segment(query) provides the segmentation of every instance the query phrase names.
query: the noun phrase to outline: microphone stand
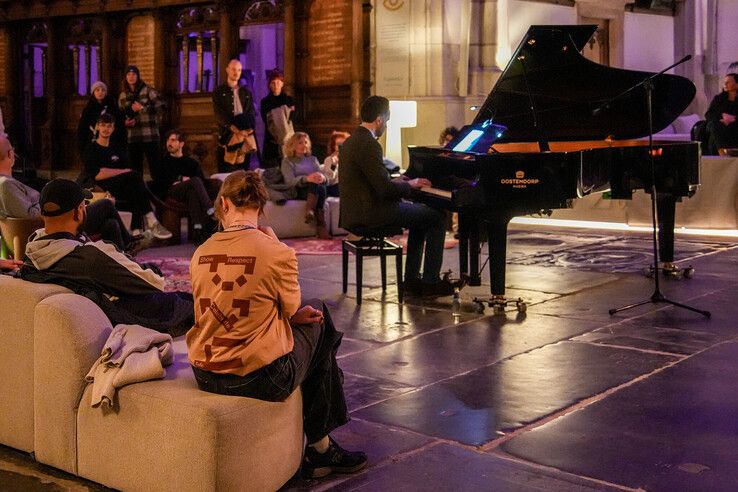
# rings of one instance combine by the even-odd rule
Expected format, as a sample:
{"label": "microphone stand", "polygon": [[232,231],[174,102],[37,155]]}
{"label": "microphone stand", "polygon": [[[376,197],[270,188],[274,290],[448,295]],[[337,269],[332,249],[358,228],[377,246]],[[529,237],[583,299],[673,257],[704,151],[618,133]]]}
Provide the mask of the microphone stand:
{"label": "microphone stand", "polygon": [[611,103],[640,86],[644,87],[646,98],[646,103],[648,115],[648,130],[649,134],[648,147],[651,178],[651,204],[653,235],[652,239],[653,247],[653,265],[655,282],[654,291],[649,299],[609,310],[610,315],[650,303],[656,304],[664,303],[701,314],[707,318],[711,318],[711,313],[705,310],[701,310],[666,298],[660,291],[659,268],[658,212],[653,145],[653,124],[652,101],[652,92],[654,88],[654,79],[668,70],[691,59],[691,55],[687,55],[679,61],[659,72],[650,76],[622,93],[607,101],[592,112],[596,114],[609,107]]}

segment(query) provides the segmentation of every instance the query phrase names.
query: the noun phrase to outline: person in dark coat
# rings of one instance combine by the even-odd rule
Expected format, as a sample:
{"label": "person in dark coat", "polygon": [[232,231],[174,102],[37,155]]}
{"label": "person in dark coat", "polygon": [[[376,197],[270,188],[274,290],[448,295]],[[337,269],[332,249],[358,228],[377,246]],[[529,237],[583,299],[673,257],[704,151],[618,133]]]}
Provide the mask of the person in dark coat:
{"label": "person in dark coat", "polygon": [[[366,227],[398,226],[409,230],[405,276],[405,288],[408,293],[432,297],[452,294],[456,285],[439,277],[442,264],[445,235],[445,214],[426,205],[405,200],[410,197],[413,190],[432,186],[431,182],[424,178],[409,179],[403,178],[392,179],[383,163],[382,149],[377,140],[384,132],[390,117],[389,100],[380,96],[370,96],[361,106],[362,123],[341,146],[341,164],[339,168],[340,226],[350,231]],[[420,269],[423,256],[423,271],[421,279]]]}
{"label": "person in dark coat", "polygon": [[738,124],[736,121],[738,114],[738,74],[731,73],[726,75],[724,81],[723,92],[714,97],[705,115],[708,135],[708,155],[718,155],[718,149],[725,148],[738,148]]}
{"label": "person in dark coat", "polygon": [[275,135],[274,129],[270,128],[269,119],[269,113],[273,110],[285,106],[289,114],[289,122],[295,109],[295,104],[294,99],[283,91],[284,83],[283,73],[277,69],[269,71],[269,85],[270,93],[261,100],[260,109],[261,116],[265,126],[264,139],[262,150],[262,168],[276,167],[280,165],[282,156],[282,148],[284,136]]}
{"label": "person in dark coat", "polygon": [[228,162],[226,155],[232,145],[231,142],[240,135],[244,138],[248,135],[252,135],[255,127],[255,113],[252,94],[247,88],[240,85],[241,74],[243,68],[241,62],[236,58],[232,58],[226,68],[227,80],[213,90],[212,99],[214,113],[219,130],[219,144],[217,152],[218,173],[231,172],[240,169],[249,169],[249,158],[245,159],[241,162]]}
{"label": "person in dark coat", "polygon": [[91,95],[83,111],[78,125],[77,134],[79,156],[83,156],[86,146],[97,138],[97,132],[96,127],[99,116],[104,113],[111,114],[115,120],[115,130],[110,140],[115,144],[124,148],[127,143],[127,137],[124,122],[123,115],[119,109],[117,101],[113,96],[109,94],[106,84],[101,81],[97,81],[92,84]]}

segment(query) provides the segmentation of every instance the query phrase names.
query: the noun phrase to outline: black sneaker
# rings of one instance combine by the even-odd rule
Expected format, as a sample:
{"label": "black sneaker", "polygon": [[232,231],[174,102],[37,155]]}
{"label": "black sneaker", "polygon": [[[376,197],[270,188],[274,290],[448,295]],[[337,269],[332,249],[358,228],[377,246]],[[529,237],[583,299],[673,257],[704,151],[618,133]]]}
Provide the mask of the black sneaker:
{"label": "black sneaker", "polygon": [[422,297],[436,297],[449,296],[453,294],[455,288],[458,288],[458,284],[449,280],[443,279],[436,282],[428,283],[422,283]]}
{"label": "black sneaker", "polygon": [[414,279],[406,279],[403,283],[403,289],[405,294],[411,296],[422,296],[422,283],[420,278],[416,278]]}
{"label": "black sneaker", "polygon": [[330,443],[326,453],[318,453],[312,446],[307,446],[305,452],[302,464],[302,473],[304,478],[317,478],[324,477],[332,473],[353,473],[360,470],[366,466],[367,460],[367,456],[364,452],[356,451],[354,452],[343,449],[329,436]]}

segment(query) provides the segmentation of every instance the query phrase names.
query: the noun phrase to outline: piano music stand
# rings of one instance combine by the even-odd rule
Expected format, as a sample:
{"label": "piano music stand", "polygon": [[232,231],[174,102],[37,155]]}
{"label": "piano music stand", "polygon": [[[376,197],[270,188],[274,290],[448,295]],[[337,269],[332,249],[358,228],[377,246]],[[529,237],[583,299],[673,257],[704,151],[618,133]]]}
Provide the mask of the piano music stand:
{"label": "piano music stand", "polygon": [[646,96],[647,117],[649,137],[648,144],[649,159],[651,178],[651,201],[652,221],[653,267],[655,274],[654,292],[648,299],[631,304],[609,310],[610,315],[633,308],[650,303],[656,304],[665,303],[701,314],[708,318],[712,317],[710,311],[702,310],[671,300],[665,297],[660,290],[659,265],[658,214],[656,180],[653,143],[653,122],[652,103],[653,79],[670,69],[690,59],[689,55],[677,63],[647,78],[606,102],[599,109],[607,108],[611,102],[641,85],[644,89]]}

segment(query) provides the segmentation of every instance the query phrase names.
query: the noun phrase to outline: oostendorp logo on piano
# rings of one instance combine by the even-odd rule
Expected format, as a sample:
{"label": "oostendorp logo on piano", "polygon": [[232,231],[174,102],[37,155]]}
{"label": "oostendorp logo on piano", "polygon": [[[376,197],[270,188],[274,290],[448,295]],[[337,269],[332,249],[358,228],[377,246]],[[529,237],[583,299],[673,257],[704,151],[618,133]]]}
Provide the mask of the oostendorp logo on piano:
{"label": "oostendorp logo on piano", "polygon": [[540,179],[536,178],[525,178],[525,172],[521,170],[515,171],[515,178],[511,178],[501,179],[500,183],[504,185],[511,185],[512,188],[526,188],[530,185],[535,185],[539,184]]}

